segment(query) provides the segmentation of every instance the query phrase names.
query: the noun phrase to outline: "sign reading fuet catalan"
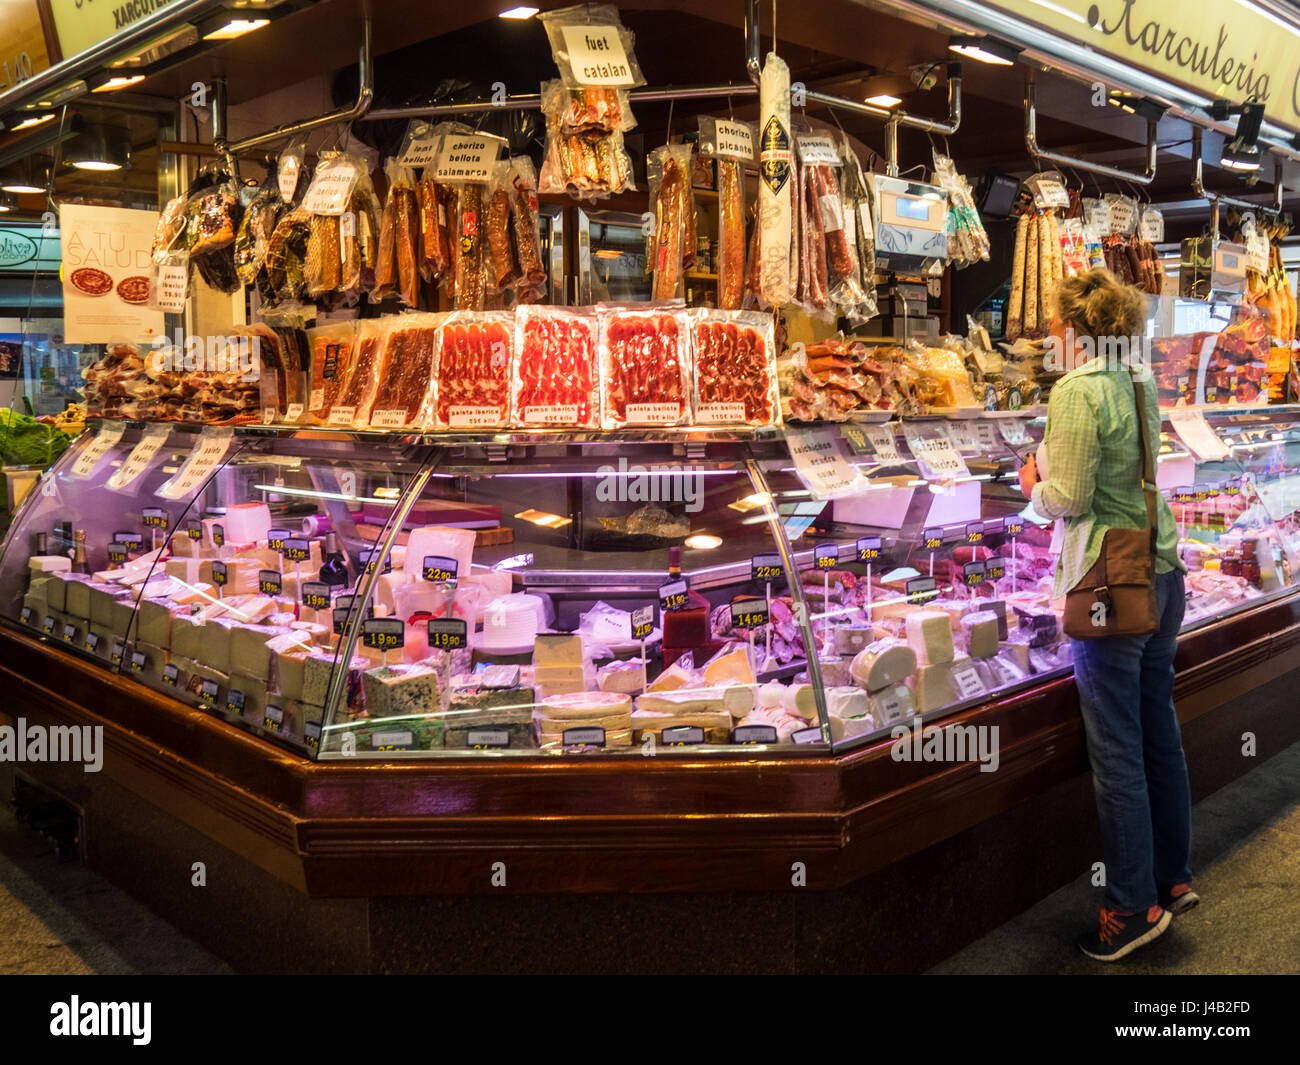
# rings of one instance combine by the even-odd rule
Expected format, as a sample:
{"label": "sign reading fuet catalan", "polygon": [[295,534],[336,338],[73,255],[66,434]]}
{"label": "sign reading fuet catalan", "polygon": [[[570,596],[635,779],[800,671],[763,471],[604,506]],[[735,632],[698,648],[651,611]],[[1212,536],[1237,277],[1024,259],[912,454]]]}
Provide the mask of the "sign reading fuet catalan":
{"label": "sign reading fuet catalan", "polygon": [[48,0],[63,58],[69,59],[101,42],[132,28],[141,20],[173,4],[177,0]]}
{"label": "sign reading fuet catalan", "polygon": [[1266,118],[1276,123],[1300,130],[1300,17],[1289,18],[1248,0],[1220,0],[1189,3],[1184,0],[1052,0],[986,0],[985,7],[999,9],[1090,49],[1215,98],[1226,98],[1235,103],[1254,97],[1265,104]]}

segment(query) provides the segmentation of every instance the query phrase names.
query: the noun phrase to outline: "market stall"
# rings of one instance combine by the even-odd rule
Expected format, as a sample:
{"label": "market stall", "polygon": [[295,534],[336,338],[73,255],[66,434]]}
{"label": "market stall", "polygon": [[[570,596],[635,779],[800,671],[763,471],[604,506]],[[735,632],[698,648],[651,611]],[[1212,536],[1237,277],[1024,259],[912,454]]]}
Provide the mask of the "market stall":
{"label": "market stall", "polygon": [[[264,896],[291,919],[279,949],[317,954],[311,917],[331,905],[376,919],[393,897],[663,893],[758,892],[755,913],[779,913],[779,894],[809,887],[836,899],[1079,778],[1086,767],[1068,646],[1051,592],[1052,530],[1016,490],[1016,468],[1040,443],[1050,388],[1069,367],[1047,330],[1053,287],[1070,274],[1102,263],[1149,294],[1151,326],[1135,347],[1151,360],[1166,413],[1157,467],[1190,572],[1176,693],[1189,744],[1249,722],[1270,752],[1300,728],[1280,704],[1300,638],[1300,449],[1294,284],[1286,267],[1288,149],[1271,110],[1247,147],[1277,158],[1269,193],[1206,186],[1201,117],[1183,91],[1154,102],[1118,80],[1086,122],[1108,136],[1104,147],[1050,149],[1083,85],[1022,53],[1033,34],[972,39],[978,19],[843,2],[765,43],[758,5],[711,5],[688,16],[728,60],[684,80],[661,12],[578,7],[539,15],[529,35],[469,12],[349,21],[332,3],[275,18],[245,43],[162,57],[145,86],[164,94],[201,69],[227,76],[201,82],[210,136],[167,143],[157,208],[132,262],[64,256],[76,328],[100,331],[83,389],[90,425],[22,507],[0,558],[0,667],[26,719],[105,727],[104,772],[33,762],[19,778],[78,811],[91,861],[148,869],[214,842],[231,864],[220,898],[230,925],[253,917]],[[335,89],[295,85],[308,70],[232,74],[290,28],[321,41]],[[338,950],[346,965],[418,965],[419,937],[381,931]],[[456,53],[537,75],[541,88],[468,76]],[[851,55],[835,32],[868,20],[890,27]],[[1188,177],[1181,207],[1150,191],[1167,165]],[[95,233],[98,207],[66,204],[65,232]],[[160,884],[157,905],[179,914],[185,893]],[[300,99],[267,129],[265,99]],[[1242,770],[1204,750],[1207,779]],[[432,87],[419,70],[434,56],[448,76]],[[804,942],[795,952],[813,966],[825,949]]]}

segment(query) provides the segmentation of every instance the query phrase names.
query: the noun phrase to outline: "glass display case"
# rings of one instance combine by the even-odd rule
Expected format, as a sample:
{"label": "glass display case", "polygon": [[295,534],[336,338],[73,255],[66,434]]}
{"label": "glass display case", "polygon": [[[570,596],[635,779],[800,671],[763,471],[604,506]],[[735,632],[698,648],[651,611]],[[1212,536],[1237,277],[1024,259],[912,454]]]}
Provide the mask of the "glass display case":
{"label": "glass display case", "polygon": [[[1051,599],[1052,532],[1019,494],[1015,469],[1042,439],[1041,415],[970,410],[971,417],[931,417],[797,429],[569,431],[419,434],[101,423],[64,455],[27,500],[6,541],[0,571],[0,613],[6,625],[314,758],[575,757],[734,753],[740,744],[776,757],[846,751],[1069,673],[1070,653]],[[1221,407],[1168,420],[1161,439],[1159,484],[1172,503],[1189,572],[1187,627],[1204,625],[1293,590],[1300,573],[1300,409]],[[800,456],[812,438],[830,441],[850,479],[828,500],[815,497]]]}

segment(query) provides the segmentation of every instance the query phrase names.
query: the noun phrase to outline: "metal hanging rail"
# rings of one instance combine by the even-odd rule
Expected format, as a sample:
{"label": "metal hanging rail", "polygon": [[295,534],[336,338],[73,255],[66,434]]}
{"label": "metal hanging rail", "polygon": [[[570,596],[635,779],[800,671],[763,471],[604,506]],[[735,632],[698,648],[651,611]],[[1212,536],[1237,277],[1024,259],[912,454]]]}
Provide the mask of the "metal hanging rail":
{"label": "metal hanging rail", "polygon": [[363,18],[361,28],[361,43],[359,51],[359,90],[357,99],[351,106],[339,109],[324,115],[279,127],[269,131],[233,142],[214,138],[214,151],[226,156],[235,156],[256,147],[326,125],[357,120],[365,116],[371,105],[374,96],[371,44],[371,26],[369,18]]}
{"label": "metal hanging rail", "polygon": [[1203,174],[1202,129],[1198,126],[1193,126],[1192,155],[1194,166],[1192,186],[1194,193],[1211,204],[1211,234],[1217,238],[1219,233],[1220,207],[1224,204],[1246,210],[1277,215],[1282,214],[1284,197],[1282,158],[1274,153],[1274,188],[1272,205],[1261,204],[1211,192],[1204,187]]}
{"label": "metal hanging rail", "polygon": [[1147,119],[1147,155],[1145,170],[1139,174],[1058,153],[1041,147],[1037,141],[1035,84],[1031,75],[1025,82],[1025,135],[1026,145],[1031,156],[1048,162],[1126,182],[1145,186],[1151,184],[1156,174],[1157,160],[1157,122]]}
{"label": "metal hanging rail", "polygon": [[[947,62],[948,100],[948,118],[943,121],[930,119],[808,89],[803,94],[805,101],[881,120],[886,123],[886,141],[887,173],[892,176],[898,176],[897,130],[900,125],[929,133],[947,136],[957,133],[961,120],[962,76],[960,62]],[[746,69],[751,80],[757,87],[761,71],[759,20],[759,0],[747,0],[744,27],[746,43]]]}

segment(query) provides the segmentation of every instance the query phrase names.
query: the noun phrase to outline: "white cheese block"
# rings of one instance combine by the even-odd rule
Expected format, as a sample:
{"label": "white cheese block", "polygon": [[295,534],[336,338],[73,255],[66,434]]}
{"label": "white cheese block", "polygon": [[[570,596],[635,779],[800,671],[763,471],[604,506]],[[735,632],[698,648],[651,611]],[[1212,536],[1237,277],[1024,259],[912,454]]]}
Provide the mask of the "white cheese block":
{"label": "white cheese block", "polygon": [[114,600],[110,609],[111,613],[110,626],[118,635],[126,635],[133,621],[136,608],[136,598],[133,590],[129,589],[130,594]]}
{"label": "white cheese block", "polygon": [[899,684],[874,693],[869,696],[869,712],[882,728],[902,723],[914,716],[915,708],[911,691],[907,686]]}
{"label": "white cheese block", "polygon": [[880,727],[871,713],[866,712],[862,714],[849,717],[830,716],[830,724],[832,741],[837,743],[862,735],[866,735],[876,731]]}
{"label": "white cheese block", "polygon": [[535,715],[539,714],[556,721],[580,722],[588,719],[604,717],[614,714],[628,714],[632,712],[633,702],[630,696],[620,693],[592,691],[575,694],[566,694],[542,698]]}
{"label": "white cheese block", "polygon": [[635,695],[641,693],[646,688],[646,676],[645,661],[639,659],[614,662],[597,670],[597,686],[602,691]]}
{"label": "white cheese block", "polygon": [[226,512],[220,522],[224,528],[226,542],[244,543],[265,540],[271,527],[271,517],[269,507],[266,503],[245,503],[227,507]]}
{"label": "white cheese block", "polygon": [[[201,568],[203,564],[199,558],[170,557],[165,563],[165,572],[168,577],[181,580],[192,585],[201,581]],[[209,562],[207,569],[210,578],[211,567]]]}
{"label": "white cheese block", "polygon": [[51,610],[63,612],[66,608],[66,597],[69,580],[61,576],[53,576],[42,582],[44,596]]}
{"label": "white cheese block", "polygon": [[53,573],[58,572],[71,572],[72,559],[67,556],[58,555],[54,556],[33,556],[29,558],[28,565],[31,572]]}
{"label": "white cheese block", "polygon": [[784,689],[784,695],[782,701],[783,709],[790,714],[808,720],[814,718],[817,712],[816,699],[812,686],[808,684],[792,684]]}
{"label": "white cheese block", "polygon": [[967,653],[973,658],[985,659],[995,656],[998,651],[998,642],[999,622],[998,615],[992,611],[981,611],[964,615],[960,623]]}
{"label": "white cheese block", "polygon": [[409,535],[401,561],[394,557],[393,568],[402,568],[409,575],[418,579],[423,571],[423,559],[428,556],[442,556],[457,559],[458,575],[469,575],[472,570],[472,556],[477,534],[473,530],[436,526],[414,528]]}
{"label": "white cheese block", "polygon": [[201,627],[199,651],[192,657],[218,671],[228,674],[231,670],[231,635],[235,625],[226,618],[205,620]]}
{"label": "white cheese block", "polygon": [[268,641],[272,656],[268,685],[269,689],[277,692],[286,699],[300,700],[303,694],[305,662],[310,652],[309,648],[297,642],[293,634],[288,634]]}
{"label": "white cheese block", "polygon": [[1027,642],[1004,641],[999,643],[998,656],[1012,661],[1025,676],[1031,672],[1029,653],[1029,646]]}
{"label": "white cheese block", "polygon": [[913,686],[913,694],[917,711],[923,713],[952,704],[963,697],[953,681],[954,671],[970,666],[970,657],[962,655],[951,660],[918,667]]}
{"label": "white cheese block", "polygon": [[827,687],[825,691],[828,714],[832,717],[849,718],[858,717],[868,712],[868,697],[865,690],[857,686]]}
{"label": "white cheese block", "polygon": [[34,628],[40,628],[44,617],[49,611],[48,602],[41,596],[28,592],[23,598],[23,606],[31,611],[30,625]]}
{"label": "white cheese block", "polygon": [[399,570],[379,575],[375,588],[375,602],[387,611],[387,617],[398,613],[397,608],[398,591],[407,581],[407,575]]}
{"label": "white cheese block", "polygon": [[264,682],[269,675],[272,652],[267,642],[273,638],[285,635],[288,629],[269,625],[236,625],[230,629],[230,673],[259,678]]}
{"label": "white cheese block", "polygon": [[114,622],[114,606],[117,601],[123,599],[133,600],[133,592],[113,583],[97,582],[89,585],[90,603],[90,619],[92,623],[112,628]]}
{"label": "white cheese block", "polygon": [[328,626],[319,622],[307,620],[299,620],[293,622],[290,627],[293,631],[301,633],[309,642],[322,645],[328,642],[333,630]]}
{"label": "white cheese block", "polygon": [[91,582],[87,581],[71,581],[66,585],[65,606],[64,611],[73,616],[89,620],[91,611],[91,596],[90,592]]}
{"label": "white cheese block", "polygon": [[918,665],[923,666],[951,662],[954,650],[949,614],[939,610],[918,610],[906,617],[905,628],[908,644],[916,654]]}
{"label": "white cheese block", "polygon": [[[870,692],[879,690],[899,683],[917,670],[917,655],[909,645],[897,639],[887,638],[870,644],[855,656],[850,666],[850,670],[853,681]],[[945,620],[947,615],[938,615]]]}
{"label": "white cheese block", "polygon": [[135,640],[166,649],[170,647],[174,605],[169,599],[145,599],[140,602],[136,619]]}
{"label": "white cheese block", "polygon": [[595,685],[588,685],[587,671],[580,665],[575,666],[541,666],[534,669],[533,683],[542,697],[554,695],[582,693]]}
{"label": "white cheese block", "polygon": [[555,718],[547,716],[543,711],[534,715],[534,721],[540,733],[562,737],[564,730],[576,727],[600,727],[606,729],[607,733],[611,731],[625,731],[631,728],[631,712],[630,709],[620,712],[614,712],[604,716],[583,718],[579,723],[570,718]]}
{"label": "white cheese block", "polygon": [[362,677],[367,715],[371,718],[397,717],[435,713],[440,709],[440,690],[437,674],[432,668],[419,664],[399,664],[367,670]]}
{"label": "white cheese block", "polygon": [[[156,684],[160,683],[162,667],[169,662],[167,649],[137,640],[130,645],[122,663],[123,671],[133,678]],[[137,672],[132,664],[132,655],[143,652],[145,659],[143,672]]]}
{"label": "white cheese block", "polygon": [[533,664],[538,670],[551,668],[558,669],[577,667],[580,672],[584,660],[581,636],[576,635],[556,634],[542,634],[535,637],[534,643]]}
{"label": "white cheese block", "polygon": [[692,670],[683,664],[683,660],[679,659],[666,669],[661,672],[646,688],[647,692],[665,692],[693,686],[696,682]]}
{"label": "white cheese block", "polygon": [[993,598],[977,598],[972,602],[973,609],[978,612],[991,611],[997,615],[999,623],[999,640],[1006,640],[1008,631],[1007,608],[1004,600]]}

